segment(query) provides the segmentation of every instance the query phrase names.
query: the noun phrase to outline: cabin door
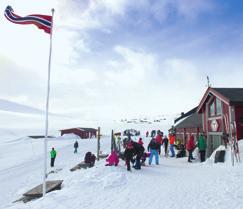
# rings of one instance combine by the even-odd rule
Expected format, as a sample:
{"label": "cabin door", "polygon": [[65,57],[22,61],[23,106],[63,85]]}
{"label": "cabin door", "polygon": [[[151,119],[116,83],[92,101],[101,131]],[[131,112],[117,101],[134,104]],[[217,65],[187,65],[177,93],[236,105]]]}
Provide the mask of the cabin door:
{"label": "cabin door", "polygon": [[216,148],[217,149],[221,144],[222,146],[222,136],[220,135],[209,135],[209,137],[207,141],[207,157],[211,157],[210,156]]}

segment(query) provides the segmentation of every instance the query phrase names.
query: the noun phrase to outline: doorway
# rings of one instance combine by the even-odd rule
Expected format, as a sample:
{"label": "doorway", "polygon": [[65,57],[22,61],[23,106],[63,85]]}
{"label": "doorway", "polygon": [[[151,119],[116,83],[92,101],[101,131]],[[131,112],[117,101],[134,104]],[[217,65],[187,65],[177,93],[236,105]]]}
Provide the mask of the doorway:
{"label": "doorway", "polygon": [[221,144],[222,146],[222,136],[220,135],[209,135],[208,139],[207,140],[207,157],[211,157],[210,156],[216,148],[217,149]]}

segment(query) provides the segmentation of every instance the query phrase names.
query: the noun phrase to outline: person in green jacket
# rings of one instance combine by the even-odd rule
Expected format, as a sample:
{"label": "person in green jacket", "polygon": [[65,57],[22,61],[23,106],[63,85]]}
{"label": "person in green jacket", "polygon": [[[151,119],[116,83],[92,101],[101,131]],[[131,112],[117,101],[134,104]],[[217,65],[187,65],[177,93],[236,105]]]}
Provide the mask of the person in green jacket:
{"label": "person in green jacket", "polygon": [[52,149],[50,153],[51,159],[51,167],[54,167],[54,164],[57,153],[55,149],[54,148],[53,146]]}
{"label": "person in green jacket", "polygon": [[205,138],[203,134],[200,134],[198,142],[199,154],[200,152],[200,158],[201,162],[204,162],[205,161],[206,147],[207,147]]}

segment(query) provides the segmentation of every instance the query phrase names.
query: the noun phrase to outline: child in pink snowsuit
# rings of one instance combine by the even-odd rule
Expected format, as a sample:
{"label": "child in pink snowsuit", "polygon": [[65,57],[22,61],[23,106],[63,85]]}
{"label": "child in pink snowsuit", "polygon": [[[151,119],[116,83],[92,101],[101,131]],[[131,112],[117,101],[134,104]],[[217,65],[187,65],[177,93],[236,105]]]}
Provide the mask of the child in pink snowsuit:
{"label": "child in pink snowsuit", "polygon": [[110,166],[114,165],[117,166],[119,162],[119,159],[117,154],[116,151],[112,151],[112,152],[106,160],[108,163],[107,162],[106,166]]}

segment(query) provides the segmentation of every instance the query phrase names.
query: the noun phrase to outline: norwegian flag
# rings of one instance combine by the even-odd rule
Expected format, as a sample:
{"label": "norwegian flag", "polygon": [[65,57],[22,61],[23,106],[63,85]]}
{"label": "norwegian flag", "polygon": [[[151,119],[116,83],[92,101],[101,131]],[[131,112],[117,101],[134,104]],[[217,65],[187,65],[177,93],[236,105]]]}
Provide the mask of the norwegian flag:
{"label": "norwegian flag", "polygon": [[43,30],[47,33],[49,34],[51,33],[52,23],[52,16],[43,15],[35,14],[30,15],[23,17],[21,17],[15,14],[11,6],[7,6],[4,14],[7,19],[12,22],[18,24],[33,24],[37,26],[38,28]]}

